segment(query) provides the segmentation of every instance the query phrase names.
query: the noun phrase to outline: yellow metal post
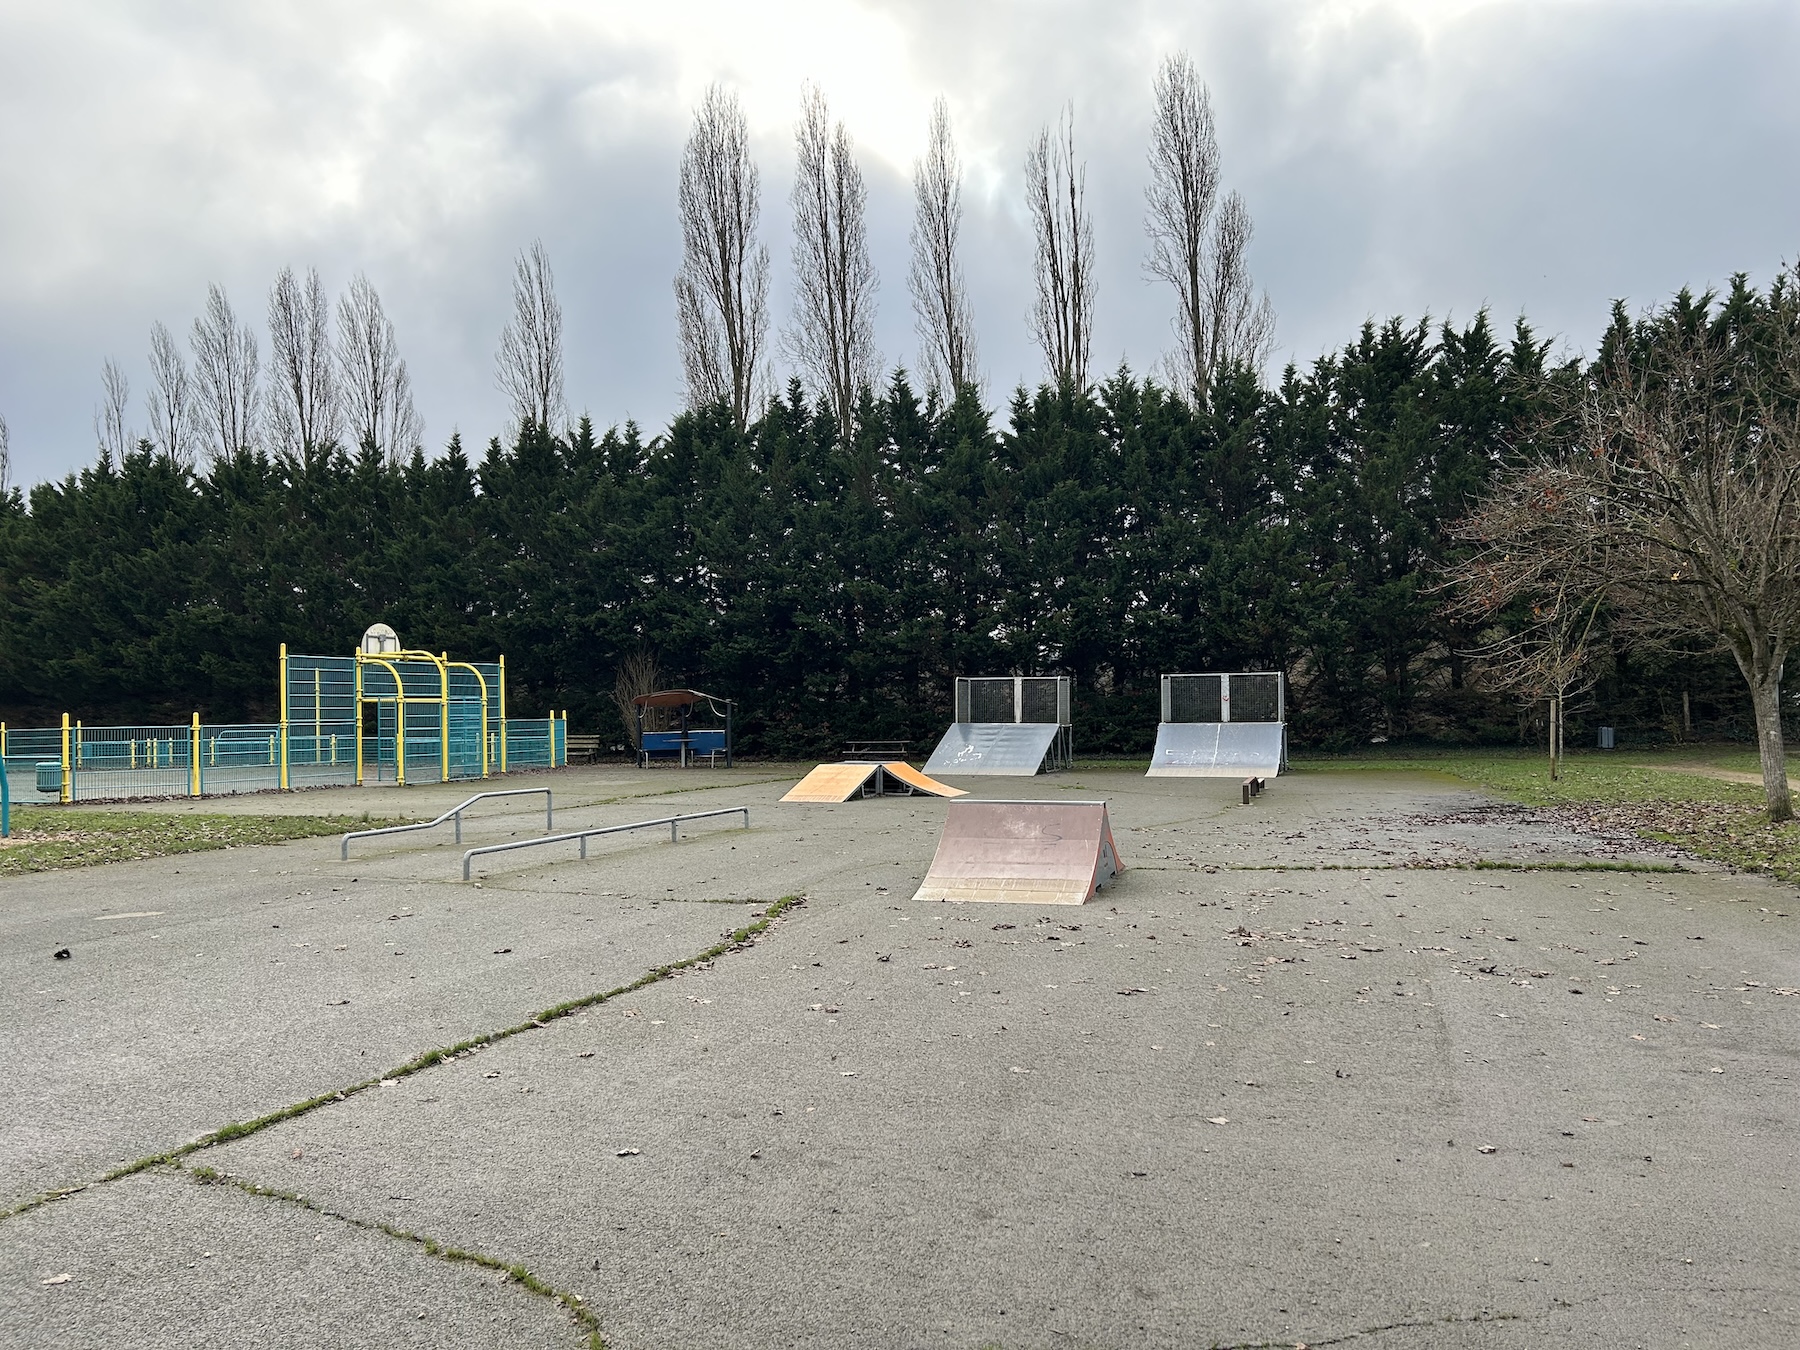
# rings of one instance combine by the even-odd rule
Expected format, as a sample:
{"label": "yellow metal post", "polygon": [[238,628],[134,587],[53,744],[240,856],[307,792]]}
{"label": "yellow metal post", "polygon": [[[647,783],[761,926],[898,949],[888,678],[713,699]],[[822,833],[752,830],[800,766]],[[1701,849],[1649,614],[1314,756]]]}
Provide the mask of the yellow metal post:
{"label": "yellow metal post", "polygon": [[441,782],[450,782],[449,723],[448,654],[445,652],[440,655],[439,662],[441,696],[440,711],[440,734]]}
{"label": "yellow metal post", "polygon": [[503,653],[499,658],[499,686],[500,772],[505,775],[508,767],[507,744],[507,721],[505,659]]}
{"label": "yellow metal post", "polygon": [[202,746],[202,733],[200,716],[197,710],[192,716],[190,758],[190,796],[197,798],[202,795],[202,762],[201,758]]}
{"label": "yellow metal post", "polygon": [[287,644],[281,643],[280,648],[280,762],[279,787],[283,792],[290,789],[289,766],[289,698],[288,681],[289,673]]}
{"label": "yellow metal post", "polygon": [[363,718],[363,685],[362,664],[359,658],[354,663],[354,729],[355,751],[355,782],[358,787],[364,784],[364,758],[362,724]]}
{"label": "yellow metal post", "polygon": [[63,713],[61,723],[61,787],[58,799],[63,803],[72,802],[72,771],[70,749],[70,719],[68,713]]}

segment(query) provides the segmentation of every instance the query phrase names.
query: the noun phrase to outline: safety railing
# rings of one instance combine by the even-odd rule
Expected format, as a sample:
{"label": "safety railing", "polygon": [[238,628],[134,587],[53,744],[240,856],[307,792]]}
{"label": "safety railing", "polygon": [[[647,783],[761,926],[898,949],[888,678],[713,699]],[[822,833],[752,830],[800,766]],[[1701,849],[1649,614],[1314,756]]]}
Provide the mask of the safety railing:
{"label": "safety railing", "polygon": [[553,828],[553,801],[552,790],[547,788],[532,788],[478,793],[430,821],[347,833],[341,841],[341,860],[347,860],[350,842],[355,839],[364,839],[433,829],[448,821],[453,821],[455,830],[454,842],[460,844],[462,840],[462,813],[477,802],[499,798],[541,794],[545,796],[546,830]]}
{"label": "safety railing", "polygon": [[749,829],[749,812],[746,806],[685,814],[621,825],[609,826],[478,847],[465,852],[463,858],[463,880],[470,880],[472,861],[478,856],[572,841],[580,841],[580,858],[587,858],[587,842],[589,838],[668,825],[672,844],[678,841],[680,825],[690,821],[740,814],[744,817],[744,829]]}

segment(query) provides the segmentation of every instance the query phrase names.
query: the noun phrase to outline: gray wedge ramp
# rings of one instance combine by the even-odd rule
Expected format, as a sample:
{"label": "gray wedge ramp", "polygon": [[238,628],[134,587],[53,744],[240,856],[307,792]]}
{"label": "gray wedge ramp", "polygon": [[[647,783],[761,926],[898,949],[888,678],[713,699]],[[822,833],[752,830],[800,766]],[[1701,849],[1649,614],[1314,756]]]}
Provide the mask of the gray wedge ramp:
{"label": "gray wedge ramp", "polygon": [[1282,723],[1160,723],[1155,748],[1147,776],[1216,777],[1277,776],[1283,763],[1285,727]]}
{"label": "gray wedge ramp", "polygon": [[1040,770],[1060,728],[1054,723],[955,723],[947,731],[923,768],[927,776],[1035,776]]}

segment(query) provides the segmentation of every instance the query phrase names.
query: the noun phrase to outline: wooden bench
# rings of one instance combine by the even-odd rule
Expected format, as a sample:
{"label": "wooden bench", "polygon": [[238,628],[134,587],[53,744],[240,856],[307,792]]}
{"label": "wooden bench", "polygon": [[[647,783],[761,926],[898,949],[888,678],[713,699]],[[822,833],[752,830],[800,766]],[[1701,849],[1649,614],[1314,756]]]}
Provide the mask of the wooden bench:
{"label": "wooden bench", "polygon": [[597,761],[602,748],[602,737],[597,734],[570,734],[565,737],[565,754],[567,763],[580,763],[591,764]]}

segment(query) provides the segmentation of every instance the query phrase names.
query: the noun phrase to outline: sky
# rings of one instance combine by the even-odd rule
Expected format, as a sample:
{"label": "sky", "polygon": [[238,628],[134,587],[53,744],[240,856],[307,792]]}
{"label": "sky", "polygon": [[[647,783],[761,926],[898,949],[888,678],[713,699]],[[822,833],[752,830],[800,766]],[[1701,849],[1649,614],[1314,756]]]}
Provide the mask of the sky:
{"label": "sky", "polygon": [[1787,0],[1234,0],[916,0],[691,0],[684,4],[445,0],[185,0],[0,0],[0,414],[10,424],[14,483],[51,480],[94,462],[102,361],[116,359],[132,382],[135,428],[144,428],[149,327],[160,319],[183,339],[215,282],[258,328],[278,269],[317,267],[335,295],[361,270],[381,293],[411,374],[430,450],[453,434],[482,444],[508,422],[493,359],[509,310],[512,259],[536,238],[549,250],[565,315],[569,406],[604,427],[633,419],[650,435],[664,428],[683,400],[671,283],[679,261],[675,179],[694,104],[715,80],[739,91],[763,178],[762,235],[774,263],[773,320],[787,323],[793,122],[809,79],[851,131],[868,185],[871,252],[880,277],[876,334],[886,368],[919,366],[906,280],[913,160],[922,152],[932,99],[945,95],[966,167],[964,255],[988,397],[997,403],[1043,370],[1028,329],[1032,251],[1021,169],[1029,140],[1071,103],[1095,229],[1098,275],[1095,367],[1153,370],[1169,342],[1173,295],[1144,271],[1143,209],[1152,78],[1165,55],[1185,50],[1211,91],[1227,188],[1242,192],[1257,223],[1250,264],[1279,316],[1273,373],[1351,342],[1364,322],[1394,315],[1465,321],[1485,305],[1504,330],[1521,314],[1570,353],[1591,350],[1615,298],[1637,309],[1742,272],[1763,283],[1800,250],[1800,7]]}

